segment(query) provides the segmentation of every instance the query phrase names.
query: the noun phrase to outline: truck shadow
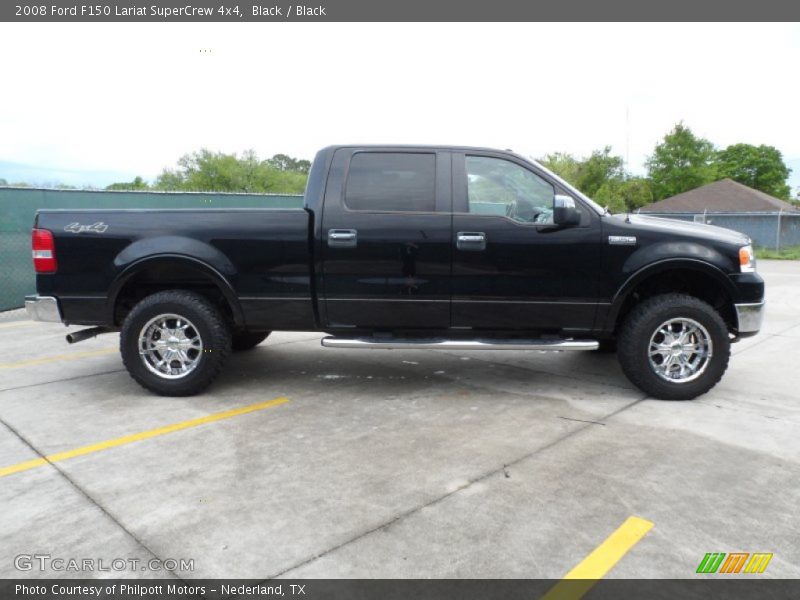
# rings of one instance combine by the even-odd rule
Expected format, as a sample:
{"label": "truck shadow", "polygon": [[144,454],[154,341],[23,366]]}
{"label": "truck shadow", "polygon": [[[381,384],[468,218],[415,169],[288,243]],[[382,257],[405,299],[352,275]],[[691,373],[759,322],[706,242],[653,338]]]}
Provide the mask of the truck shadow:
{"label": "truck shadow", "polygon": [[262,388],[272,388],[283,395],[293,392],[318,394],[337,389],[347,389],[356,394],[412,394],[431,388],[456,385],[483,391],[530,395],[584,396],[613,394],[628,397],[641,397],[641,392],[632,385],[622,373],[614,354],[603,354],[595,352],[515,352],[493,351],[467,352],[400,350],[336,350],[321,348],[316,339],[270,345],[269,341],[250,351],[232,355],[223,374],[214,386],[217,391],[227,386],[256,385]]}

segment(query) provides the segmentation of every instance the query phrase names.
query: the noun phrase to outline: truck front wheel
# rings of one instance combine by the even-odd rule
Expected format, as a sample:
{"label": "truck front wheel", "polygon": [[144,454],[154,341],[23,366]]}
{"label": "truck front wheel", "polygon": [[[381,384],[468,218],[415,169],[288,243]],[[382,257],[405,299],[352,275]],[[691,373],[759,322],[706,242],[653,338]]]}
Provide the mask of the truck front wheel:
{"label": "truck front wheel", "polygon": [[708,304],[694,297],[681,294],[665,294],[652,297],[635,306],[625,319],[619,331],[617,352],[622,369],[631,382],[652,397],[668,400],[689,400],[707,392],[719,382],[727,367],[730,355],[730,343],[727,326],[717,311]]}
{"label": "truck front wheel", "polygon": [[172,396],[187,396],[197,394],[210,385],[220,372],[231,351],[231,332],[222,314],[211,302],[200,294],[181,290],[175,290],[156,293],[141,300],[126,317],[121,330],[120,349],[124,365],[134,380],[147,389],[161,395]]}

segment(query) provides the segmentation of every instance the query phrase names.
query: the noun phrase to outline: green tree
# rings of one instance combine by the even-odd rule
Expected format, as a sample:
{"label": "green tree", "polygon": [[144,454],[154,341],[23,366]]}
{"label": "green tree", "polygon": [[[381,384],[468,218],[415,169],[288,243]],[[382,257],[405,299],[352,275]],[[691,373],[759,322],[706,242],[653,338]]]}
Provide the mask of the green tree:
{"label": "green tree", "polygon": [[242,192],[259,193],[302,193],[305,187],[307,174],[301,171],[303,161],[291,160],[295,163],[286,163],[282,169],[270,159],[261,161],[253,150],[246,151],[240,156],[202,149],[179,158],[177,169],[164,169],[157,179],[154,188],[162,190]]}
{"label": "green tree", "polygon": [[111,191],[128,191],[132,190],[137,191],[150,189],[150,187],[146,181],[144,181],[142,177],[136,176],[132,182],[119,182],[108,185],[105,189]]}
{"label": "green tree", "polygon": [[558,152],[549,154],[537,161],[551,171],[557,174],[563,179],[573,185],[577,185],[577,183],[581,161],[569,153]]}
{"label": "green tree", "polygon": [[791,172],[784,162],[781,152],[774,147],[765,145],[755,146],[743,143],[731,145],[716,154],[715,164],[718,178],[729,178],[748,186],[776,197],[789,200],[791,192],[791,188],[786,182]]}
{"label": "green tree", "polygon": [[610,212],[615,213],[628,212],[628,208],[621,193],[621,182],[609,181],[602,185],[593,197],[596,202],[602,206],[606,207]]}
{"label": "green tree", "polygon": [[251,191],[245,180],[238,160],[235,154],[214,153],[206,149],[202,149],[197,152],[185,155],[178,160],[179,171],[183,173],[184,189],[191,191]]}
{"label": "green tree", "polygon": [[621,193],[627,206],[628,210],[633,211],[653,202],[654,198],[651,181],[643,177],[633,177],[626,179],[622,186]]}
{"label": "green tree", "polygon": [[0,178],[0,186],[7,186],[8,184],[7,180],[3,178]]}
{"label": "green tree", "polygon": [[632,212],[653,201],[653,196],[650,181],[641,177],[628,177],[624,179],[610,179],[602,185],[592,198],[601,205],[607,206],[612,213],[625,212]]}
{"label": "green tree", "polygon": [[278,170],[285,171],[292,171],[306,174],[309,172],[311,165],[310,161],[306,160],[299,160],[284,154],[277,154],[266,161],[268,165],[273,167]]}
{"label": "green tree", "polygon": [[587,195],[593,197],[601,187],[609,181],[614,180],[620,183],[625,177],[623,158],[611,154],[611,147],[607,146],[600,150],[593,151],[590,156],[580,159],[568,153],[558,152],[549,154],[538,160],[541,164],[561,177]]}
{"label": "green tree", "polygon": [[153,188],[163,191],[180,191],[184,189],[184,179],[182,174],[176,170],[165,168],[157,178],[155,183],[153,184]]}
{"label": "green tree", "polygon": [[579,159],[568,153],[559,152],[546,155],[539,162],[585,193],[614,212],[621,212],[632,210],[652,201],[652,193],[647,180],[640,178],[633,178],[626,173],[622,157],[614,155],[610,146],[606,146],[601,150],[595,150],[587,157]]}
{"label": "green tree", "polygon": [[588,196],[592,197],[605,185],[609,182],[621,183],[625,179],[624,163],[622,157],[611,155],[611,146],[607,146],[600,150],[596,150],[579,164],[575,186]]}
{"label": "green tree", "polygon": [[713,162],[715,155],[713,144],[708,140],[695,136],[693,132],[681,122],[672,129],[655,148],[653,154],[647,159],[646,164],[652,184],[654,198],[660,200],[714,181],[716,172]]}

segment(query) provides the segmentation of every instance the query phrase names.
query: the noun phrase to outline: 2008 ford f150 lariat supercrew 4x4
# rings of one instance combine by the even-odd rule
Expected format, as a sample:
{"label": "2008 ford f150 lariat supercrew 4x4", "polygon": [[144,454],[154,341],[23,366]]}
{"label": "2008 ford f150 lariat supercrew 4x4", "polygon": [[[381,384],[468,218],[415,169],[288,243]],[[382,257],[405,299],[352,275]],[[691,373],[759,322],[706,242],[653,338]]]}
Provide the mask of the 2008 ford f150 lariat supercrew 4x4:
{"label": "2008 ford f150 lariat supercrew 4x4", "polygon": [[302,209],[92,210],[40,210],[31,236],[38,294],[25,300],[32,318],[95,326],[67,336],[73,342],[106,331],[121,330],[120,349],[125,366],[137,382],[160,395],[190,395],[205,389],[223,368],[232,350],[251,349],[274,330],[327,331],[322,346],[344,348],[394,348],[596,350],[616,347],[623,370],[633,383],[656,399],[691,399],[713,388],[727,368],[731,342],[759,331],[764,307],[764,282],[757,273],[749,238],[739,233],[711,226],[633,215],[612,215],[546,169],[511,152],[479,148],[395,146],[333,146],[318,152],[310,172]]}

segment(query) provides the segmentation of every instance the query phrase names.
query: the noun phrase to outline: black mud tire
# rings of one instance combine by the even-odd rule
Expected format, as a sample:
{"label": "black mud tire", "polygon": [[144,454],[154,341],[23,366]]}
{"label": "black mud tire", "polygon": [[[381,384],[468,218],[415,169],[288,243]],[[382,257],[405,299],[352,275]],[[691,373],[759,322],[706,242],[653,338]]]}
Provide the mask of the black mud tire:
{"label": "black mud tire", "polygon": [[[170,290],[156,293],[146,297],[134,306],[123,322],[120,339],[120,350],[124,364],[131,377],[144,388],[157,394],[167,396],[189,396],[197,394],[206,389],[220,373],[231,352],[231,331],[220,310],[200,294],[182,290]],[[194,370],[179,379],[169,379],[159,376],[148,369],[139,353],[139,336],[142,329],[150,320],[161,314],[176,314],[184,317],[194,324],[203,344],[203,351]]]}
{"label": "black mud tire", "polygon": [[[626,317],[619,330],[617,354],[623,371],[633,384],[653,398],[668,400],[690,400],[707,392],[717,384],[727,369],[730,356],[730,340],[727,326],[717,311],[707,303],[697,298],[681,294],[664,294],[649,298],[636,305]],[[713,352],[705,371],[695,380],[684,382],[670,382],[660,377],[650,364],[648,352],[651,337],[658,327],[671,318],[688,318],[698,322],[708,331],[713,345]]]}
{"label": "black mud tire", "polygon": [[270,335],[271,331],[264,331],[260,332],[256,331],[235,331],[232,336],[232,351],[244,351],[252,349],[259,345],[262,342]]}

